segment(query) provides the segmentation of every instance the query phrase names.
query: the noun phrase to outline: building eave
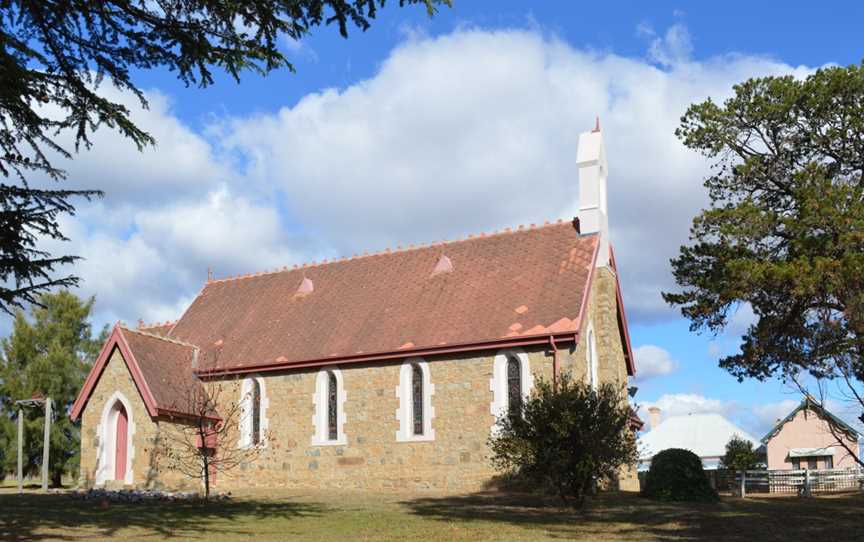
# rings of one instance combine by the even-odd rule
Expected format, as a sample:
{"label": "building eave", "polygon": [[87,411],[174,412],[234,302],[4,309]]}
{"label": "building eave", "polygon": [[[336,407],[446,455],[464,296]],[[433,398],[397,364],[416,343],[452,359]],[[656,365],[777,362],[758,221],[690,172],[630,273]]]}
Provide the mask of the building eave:
{"label": "building eave", "polygon": [[511,337],[461,344],[424,347],[381,352],[356,354],[278,363],[203,369],[196,372],[198,376],[205,378],[233,375],[280,371],[292,369],[380,361],[454,353],[473,352],[497,349],[540,345],[547,346],[551,337],[557,343],[578,342],[579,331],[570,331],[558,333],[546,333],[539,335]]}

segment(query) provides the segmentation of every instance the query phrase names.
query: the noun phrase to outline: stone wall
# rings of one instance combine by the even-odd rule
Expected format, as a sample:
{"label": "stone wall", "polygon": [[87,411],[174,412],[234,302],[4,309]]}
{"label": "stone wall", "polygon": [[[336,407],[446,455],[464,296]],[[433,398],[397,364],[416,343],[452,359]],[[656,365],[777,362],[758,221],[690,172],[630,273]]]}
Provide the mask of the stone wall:
{"label": "stone wall", "polygon": [[[129,430],[131,434],[129,452],[132,456],[132,486],[149,488],[166,486],[180,489],[197,488],[197,483],[165,467],[164,458],[160,457],[159,444],[163,432],[171,429],[173,425],[170,421],[151,418],[119,350],[115,348],[81,415],[81,456],[79,484],[89,488],[96,483],[97,471],[100,464],[100,423],[105,407],[117,400],[117,392],[122,395],[129,420]],[[125,484],[109,483],[109,485],[121,485]]]}
{"label": "stone wall", "polygon": [[[495,474],[488,457],[487,443],[494,420],[491,410],[493,394],[490,387],[496,351],[425,357],[434,389],[432,397],[434,441],[400,442],[395,439],[399,426],[396,414],[399,404],[397,391],[401,361],[342,365],[341,370],[345,392],[345,445],[312,445],[316,368],[260,375],[266,404],[267,429],[272,437],[261,454],[229,473],[220,473],[213,484],[217,490],[248,487],[400,489],[418,490],[469,491],[483,488]],[[168,469],[154,452],[154,441],[170,422],[150,419],[118,352],[114,353],[82,416],[82,481],[93,484],[96,466],[96,430],[105,401],[118,389],[134,403],[134,484],[144,486],[157,483],[172,487],[182,486],[182,476]],[[626,384],[623,348],[617,326],[614,273],[608,269],[597,269],[582,335],[593,321],[599,358],[599,381]],[[558,349],[561,370],[569,370],[577,378],[587,378],[587,358],[585,340],[578,345]],[[548,347],[536,347],[524,351],[534,378],[552,379],[552,357]],[[241,400],[239,382],[227,381],[230,401]]]}

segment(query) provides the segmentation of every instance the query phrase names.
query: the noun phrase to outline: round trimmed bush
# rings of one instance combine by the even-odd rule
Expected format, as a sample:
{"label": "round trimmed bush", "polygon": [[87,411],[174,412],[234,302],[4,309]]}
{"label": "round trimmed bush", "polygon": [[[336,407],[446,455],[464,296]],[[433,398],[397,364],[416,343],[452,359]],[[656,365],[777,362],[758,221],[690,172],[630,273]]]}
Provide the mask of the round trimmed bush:
{"label": "round trimmed bush", "polygon": [[704,471],[700,458],[690,450],[671,448],[662,451],[653,457],[650,468],[645,479],[644,496],[663,501],[713,501],[718,499],[717,492],[712,488]]}

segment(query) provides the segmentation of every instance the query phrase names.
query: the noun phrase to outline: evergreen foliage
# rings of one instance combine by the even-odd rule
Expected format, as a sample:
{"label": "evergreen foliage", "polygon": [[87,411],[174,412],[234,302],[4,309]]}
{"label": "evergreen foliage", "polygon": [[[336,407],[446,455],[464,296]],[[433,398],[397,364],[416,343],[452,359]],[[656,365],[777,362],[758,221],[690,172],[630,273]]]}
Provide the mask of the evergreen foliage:
{"label": "evergreen foliage", "polygon": [[676,133],[685,145],[709,158],[714,169],[704,182],[711,202],[693,221],[689,243],[671,263],[680,291],[663,293],[666,302],[679,306],[694,330],[722,331],[735,311],[748,304],[757,318],[742,336],[741,350],[720,360],[720,365],[739,379],[780,377],[801,384],[800,376],[809,375],[823,382],[831,381],[843,387],[841,394],[855,402],[864,421],[864,64],[821,69],[803,79],[792,76],[753,78],[734,87],[734,95],[721,105],[709,99],[688,108]]}
{"label": "evergreen foliage", "polygon": [[[75,256],[54,256],[38,247],[39,238],[65,240],[58,221],[60,215],[74,214],[73,198],[101,197],[101,192],[92,190],[58,190],[44,187],[46,181],[63,179],[66,173],[52,164],[56,158],[71,158],[74,151],[91,146],[90,135],[101,126],[112,130],[131,140],[139,149],[155,144],[154,138],[131,121],[129,108],[100,94],[99,85],[106,79],[120,90],[132,93],[145,108],[147,98],[131,79],[134,71],[161,68],[174,72],[184,84],[205,87],[214,82],[213,70],[223,70],[237,81],[244,70],[264,74],[279,68],[295,69],[278,44],[283,39],[301,40],[316,27],[334,24],[345,38],[351,26],[365,32],[386,0],[256,0],[241,2],[222,0],[71,0],[60,2],[0,0],[0,178],[12,178],[12,184],[0,183],[0,310],[10,311],[27,303],[38,303],[38,294],[51,288],[74,286],[78,280],[74,275],[52,278],[55,267],[75,262]],[[451,0],[398,0],[399,5],[423,5],[430,15]],[[74,141],[74,149],[63,143],[61,136],[68,133]]]}
{"label": "evergreen foliage", "polygon": [[[52,485],[58,486],[64,473],[77,473],[79,460],[80,440],[79,428],[71,423],[68,413],[99,350],[107,335],[107,329],[94,338],[89,320],[94,299],[83,301],[67,291],[62,291],[55,294],[42,294],[39,299],[40,306],[33,306],[29,320],[21,310],[16,313],[11,336],[0,341],[0,415],[4,420],[3,425],[14,427],[18,409],[14,402],[35,396],[50,397],[53,403],[50,448],[49,474]],[[39,474],[42,462],[44,409],[36,407],[24,408],[24,476]],[[6,439],[5,455],[8,469],[17,459],[17,431]]]}
{"label": "evergreen foliage", "polygon": [[671,448],[662,451],[653,457],[650,468],[645,478],[645,484],[643,488],[643,495],[656,500],[693,502],[714,501],[718,499],[717,492],[712,488],[704,471],[700,458],[692,451],[676,448]]}
{"label": "evergreen foliage", "polygon": [[737,435],[733,436],[726,445],[725,453],[721,461],[721,467],[727,469],[736,471],[745,470],[752,470],[757,468],[761,461],[760,455],[753,447],[751,442],[742,438]]}
{"label": "evergreen foliage", "polygon": [[596,390],[564,373],[559,378],[557,387],[539,378],[531,395],[521,406],[521,410],[503,415],[498,422],[496,433],[490,440],[493,464],[508,475],[532,482],[537,486],[551,490],[566,503],[581,507],[587,494],[602,482],[614,482],[622,467],[634,464],[637,458],[635,436],[630,427],[630,408],[623,393],[610,384],[604,384]]}

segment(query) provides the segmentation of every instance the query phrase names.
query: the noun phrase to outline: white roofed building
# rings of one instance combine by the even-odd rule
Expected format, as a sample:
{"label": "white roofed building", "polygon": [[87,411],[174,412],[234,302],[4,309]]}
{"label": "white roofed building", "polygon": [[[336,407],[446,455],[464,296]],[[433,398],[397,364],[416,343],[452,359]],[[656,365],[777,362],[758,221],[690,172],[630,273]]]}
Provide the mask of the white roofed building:
{"label": "white roofed building", "polygon": [[638,438],[639,461],[639,471],[646,470],[650,467],[652,457],[664,449],[677,448],[690,450],[702,459],[703,467],[710,470],[717,469],[725,452],[726,445],[734,435],[752,442],[755,449],[762,446],[758,440],[719,414],[709,413],[672,416],[660,423],[660,410],[652,406],[649,410],[649,431]]}

